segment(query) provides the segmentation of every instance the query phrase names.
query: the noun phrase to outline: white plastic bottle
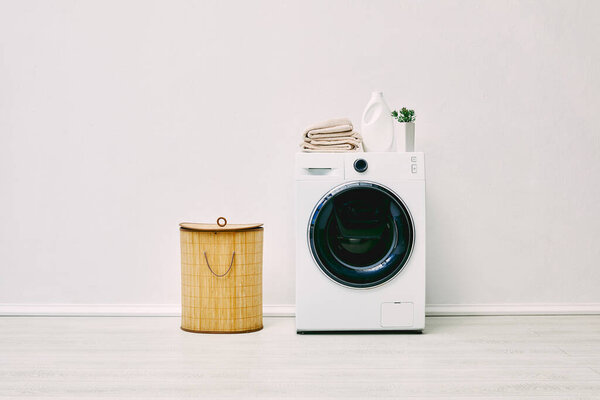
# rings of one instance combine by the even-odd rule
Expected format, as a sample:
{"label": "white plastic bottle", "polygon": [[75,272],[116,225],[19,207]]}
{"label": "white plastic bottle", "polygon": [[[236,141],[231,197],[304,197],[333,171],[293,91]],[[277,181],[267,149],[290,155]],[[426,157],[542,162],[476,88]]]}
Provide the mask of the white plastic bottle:
{"label": "white plastic bottle", "polygon": [[364,150],[370,152],[383,152],[394,151],[394,130],[393,121],[390,108],[384,100],[382,92],[372,92],[371,98],[366,107],[363,114],[361,124],[361,134],[363,138],[363,142]]}

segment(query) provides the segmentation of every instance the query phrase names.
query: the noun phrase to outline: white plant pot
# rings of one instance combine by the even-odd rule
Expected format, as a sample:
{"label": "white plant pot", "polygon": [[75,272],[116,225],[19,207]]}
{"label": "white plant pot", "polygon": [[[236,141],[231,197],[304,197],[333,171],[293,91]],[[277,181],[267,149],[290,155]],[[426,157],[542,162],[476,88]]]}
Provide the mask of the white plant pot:
{"label": "white plant pot", "polygon": [[395,130],[394,139],[395,150],[398,152],[415,152],[415,122],[403,123],[399,123],[399,126],[396,126]]}

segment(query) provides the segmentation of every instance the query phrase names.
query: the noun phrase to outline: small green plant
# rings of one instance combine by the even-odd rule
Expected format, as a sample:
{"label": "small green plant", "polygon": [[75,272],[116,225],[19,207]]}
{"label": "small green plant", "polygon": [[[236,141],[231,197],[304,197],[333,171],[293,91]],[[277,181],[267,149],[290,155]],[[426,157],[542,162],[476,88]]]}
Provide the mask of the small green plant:
{"label": "small green plant", "polygon": [[410,110],[405,107],[403,107],[399,112],[395,110],[390,114],[399,122],[414,122],[416,118],[414,110]]}

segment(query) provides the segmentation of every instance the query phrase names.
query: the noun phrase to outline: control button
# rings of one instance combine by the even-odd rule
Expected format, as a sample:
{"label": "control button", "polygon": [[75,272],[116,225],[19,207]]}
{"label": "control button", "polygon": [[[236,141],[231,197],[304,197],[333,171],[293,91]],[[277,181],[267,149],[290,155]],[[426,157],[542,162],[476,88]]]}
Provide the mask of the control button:
{"label": "control button", "polygon": [[366,160],[362,159],[356,159],[354,163],[354,168],[356,171],[361,173],[366,171],[368,167],[368,164]]}
{"label": "control button", "polygon": [[417,157],[415,156],[411,156],[411,162],[417,162]]}
{"label": "control button", "polygon": [[411,167],[411,172],[414,173],[412,174],[417,173],[417,164],[412,164]]}

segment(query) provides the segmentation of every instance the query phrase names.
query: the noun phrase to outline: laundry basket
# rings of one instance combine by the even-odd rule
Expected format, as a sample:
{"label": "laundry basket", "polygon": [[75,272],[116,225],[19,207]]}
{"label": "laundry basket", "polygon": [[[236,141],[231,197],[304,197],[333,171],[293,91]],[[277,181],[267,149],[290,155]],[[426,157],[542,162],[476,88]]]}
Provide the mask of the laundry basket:
{"label": "laundry basket", "polygon": [[256,331],[262,329],[262,271],[263,229],[262,224],[228,225],[225,218],[220,217],[215,224],[180,223],[181,254],[182,312],[181,329],[192,332],[209,333],[240,333]]}

